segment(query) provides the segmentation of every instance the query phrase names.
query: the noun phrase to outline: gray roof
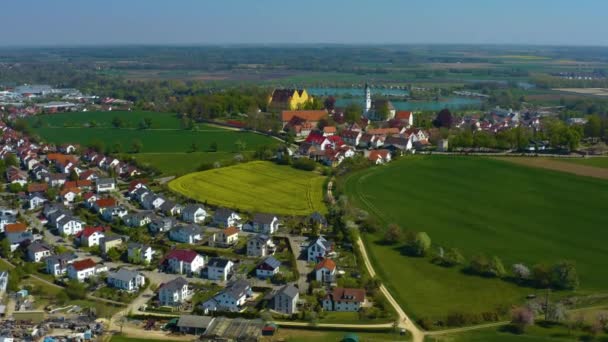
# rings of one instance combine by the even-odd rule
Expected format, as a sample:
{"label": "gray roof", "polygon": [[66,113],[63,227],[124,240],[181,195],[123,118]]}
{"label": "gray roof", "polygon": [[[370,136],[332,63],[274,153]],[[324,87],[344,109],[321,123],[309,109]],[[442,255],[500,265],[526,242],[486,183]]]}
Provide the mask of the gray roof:
{"label": "gray roof", "polygon": [[128,249],[140,249],[145,250],[149,248],[151,246],[135,242],[132,242],[127,244]]}
{"label": "gray roof", "polygon": [[264,224],[268,224],[272,223],[272,222],[276,216],[271,214],[257,213],[255,215],[254,213],[253,220],[254,222]]}
{"label": "gray roof", "polygon": [[225,220],[229,218],[232,213],[236,212],[232,210],[227,208],[218,208],[215,213],[214,218],[214,220],[218,221],[219,220]]}
{"label": "gray roof", "polygon": [[108,278],[112,278],[127,282],[135,278],[139,275],[139,273],[134,271],[123,268],[122,268],[117,271],[118,272],[113,272],[108,274]]}
{"label": "gray roof", "polygon": [[51,247],[47,245],[42,243],[34,242],[27,247],[28,252],[30,252],[34,253],[47,250],[52,251],[52,249]]}
{"label": "gray roof", "polygon": [[199,226],[195,225],[189,225],[185,226],[182,226],[176,227],[172,230],[176,232],[181,231],[183,231],[185,234],[190,235],[202,234],[203,233],[203,229]]}
{"label": "gray roof", "polygon": [[173,291],[180,290],[184,287],[183,286],[188,284],[188,282],[182,277],[178,277],[168,282],[161,285],[159,289],[160,290],[166,290]]}
{"label": "gray roof", "polygon": [[96,180],[96,184],[99,185],[107,185],[114,184],[115,182],[113,178],[100,178]]}
{"label": "gray roof", "polygon": [[222,268],[226,268],[230,260],[223,258],[217,257],[213,257],[215,258],[211,258],[208,263],[208,267]]}
{"label": "gray roof", "polygon": [[299,290],[292,284],[287,284],[278,290],[277,295],[281,294],[285,295],[290,298],[294,298],[295,297],[299,294]]}
{"label": "gray roof", "polygon": [[54,264],[58,263],[62,261],[66,261],[66,262],[77,258],[76,257],[75,255],[71,253],[62,253],[62,254],[50,256],[46,258],[46,262],[49,263]]}
{"label": "gray roof", "polygon": [[165,211],[168,211],[174,208],[175,207],[181,207],[181,205],[171,200],[165,200],[165,201],[161,206],[160,208]]}
{"label": "gray roof", "polygon": [[228,285],[228,286],[224,291],[226,294],[236,299],[241,297],[245,295],[250,288],[249,284],[246,280],[240,279],[236,281]]}
{"label": "gray roof", "polygon": [[257,235],[250,237],[250,242],[251,240],[256,241],[262,244],[265,244],[271,238],[267,235],[263,234],[258,234],[260,235]]}
{"label": "gray roof", "polygon": [[272,256],[270,256],[263,260],[262,264],[266,264],[275,269],[281,265],[281,262],[274,257]]}
{"label": "gray roof", "polygon": [[122,236],[118,235],[107,235],[102,239],[104,243],[105,242],[106,242],[118,240],[122,240],[123,238]]}
{"label": "gray roof", "polygon": [[70,221],[80,221],[79,219],[75,217],[70,214],[61,218],[56,222],[58,226],[60,226]]}
{"label": "gray roof", "polygon": [[207,316],[183,315],[179,317],[177,325],[178,327],[207,329],[207,327],[211,324],[215,317]]}
{"label": "gray roof", "polygon": [[196,212],[199,208],[204,210],[204,206],[200,204],[188,204],[183,208],[183,212],[188,213],[192,213]]}

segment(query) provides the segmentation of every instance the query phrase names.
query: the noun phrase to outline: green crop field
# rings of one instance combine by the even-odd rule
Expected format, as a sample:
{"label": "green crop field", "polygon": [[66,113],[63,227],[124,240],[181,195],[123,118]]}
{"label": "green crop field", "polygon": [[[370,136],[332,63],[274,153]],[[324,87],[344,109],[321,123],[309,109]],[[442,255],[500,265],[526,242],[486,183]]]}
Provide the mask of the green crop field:
{"label": "green crop field", "polygon": [[[198,130],[183,130],[179,128],[179,120],[171,113],[133,112],[92,112],[45,115],[29,119],[33,132],[49,142],[58,144],[69,143],[79,144],[85,146],[95,141],[101,141],[106,148],[113,149],[116,144],[122,153],[131,152],[134,139],[142,143],[141,153],[131,154],[135,158],[158,169],[164,174],[182,174],[194,171],[204,162],[211,162],[228,160],[238,153],[250,153],[262,145],[274,145],[278,142],[271,138],[257,133],[231,130],[211,125],[198,124]],[[111,122],[116,115],[124,119],[125,124],[124,128],[113,128]],[[151,118],[151,129],[140,130],[135,127],[145,118]],[[236,141],[244,142],[244,151],[237,151]],[[213,142],[217,144],[217,152],[207,152]],[[96,127],[85,127],[91,121],[96,121]],[[193,143],[197,150],[192,153]]]}
{"label": "green crop field", "polygon": [[287,166],[281,166],[268,162],[256,161],[227,167],[189,174],[169,182],[169,188],[185,196],[214,205],[234,208],[246,211],[291,215],[306,215],[315,211],[326,212],[323,200],[323,183],[326,178],[315,173],[297,170]]}
{"label": "green crop field", "polygon": [[[608,255],[608,245],[604,244],[608,236],[608,216],[603,215],[608,199],[608,182],[554,171],[524,167],[491,159],[429,156],[405,158],[384,167],[377,167],[350,175],[345,181],[345,191],[356,204],[378,217],[384,224],[397,223],[405,229],[428,232],[435,246],[456,247],[467,257],[481,253],[500,256],[508,269],[512,263],[523,262],[531,265],[541,262],[551,263],[564,259],[575,261],[581,282],[581,292],[608,290],[608,273],[600,271]],[[382,232],[365,238],[372,258],[381,276],[399,301],[416,316],[439,318],[453,310],[477,313],[523,300],[526,294],[535,293],[535,289],[519,287],[505,281],[465,275],[457,269],[442,268],[431,263],[428,258],[415,258],[403,256],[396,247],[381,244]]]}

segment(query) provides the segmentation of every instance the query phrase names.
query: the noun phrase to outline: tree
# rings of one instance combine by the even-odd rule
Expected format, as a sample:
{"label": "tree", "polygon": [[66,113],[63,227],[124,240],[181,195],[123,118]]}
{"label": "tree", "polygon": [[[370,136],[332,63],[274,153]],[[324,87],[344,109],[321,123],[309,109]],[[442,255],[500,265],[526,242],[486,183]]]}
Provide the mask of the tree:
{"label": "tree", "polygon": [[497,277],[503,277],[506,275],[506,271],[504,266],[500,258],[496,256],[493,256],[490,261],[489,266],[488,272],[490,276]]}
{"label": "tree", "polygon": [[132,142],[132,152],[135,153],[139,153],[143,147],[143,143],[139,140],[138,139],[134,139]]}
{"label": "tree", "polygon": [[534,282],[537,287],[544,288],[548,287],[551,283],[551,270],[547,265],[543,264],[535,264],[532,269],[532,278]]}
{"label": "tree", "polygon": [[242,151],[246,149],[246,143],[240,139],[235,142],[235,146],[238,152]]}
{"label": "tree", "polygon": [[530,279],[531,273],[530,269],[525,265],[520,263],[518,264],[514,264],[512,267],[512,272],[516,278],[519,282],[528,281],[526,280]]}
{"label": "tree", "polygon": [[66,291],[69,298],[73,300],[82,299],[86,298],[87,290],[85,285],[81,283],[76,280],[71,280],[67,282]]}
{"label": "tree", "polygon": [[400,241],[402,232],[401,228],[398,225],[394,224],[389,224],[385,232],[384,236],[384,240],[386,243],[393,244],[397,243]]}
{"label": "tree", "polygon": [[386,120],[389,116],[390,112],[389,103],[389,101],[381,101],[380,106],[379,106],[375,109],[375,113],[378,118],[382,120]]}
{"label": "tree", "polygon": [[88,144],[88,148],[94,151],[99,153],[103,153],[105,149],[105,145],[104,142],[98,139],[94,139]]}
{"label": "tree", "polygon": [[576,289],[579,285],[579,280],[576,269],[574,263],[567,261],[563,261],[556,264],[552,269],[551,282],[553,286],[559,289],[566,289],[571,290]]}
{"label": "tree", "polygon": [[10,243],[7,238],[5,238],[0,241],[0,256],[2,256],[4,258],[9,259],[11,256]]}
{"label": "tree", "polygon": [[489,261],[485,255],[479,254],[481,255],[476,255],[471,258],[468,269],[469,272],[480,275],[485,275],[487,271],[489,268]]}
{"label": "tree", "polygon": [[586,137],[600,137],[602,133],[602,121],[599,115],[593,115],[589,117],[587,122],[584,127],[584,133]]}
{"label": "tree", "polygon": [[458,249],[454,248],[449,248],[445,253],[443,258],[445,266],[451,266],[460,265],[464,263],[465,259]]}
{"label": "tree", "polygon": [[361,118],[362,114],[362,107],[359,105],[355,103],[349,103],[351,104],[347,105],[344,111],[344,118],[346,122],[351,123],[358,121]]}
{"label": "tree", "polygon": [[431,240],[429,236],[426,232],[417,232],[419,233],[411,234],[413,233],[406,234],[406,242],[405,249],[407,254],[414,256],[425,256],[428,252],[431,246]]}
{"label": "tree", "polygon": [[218,144],[215,142],[211,142],[209,147],[209,151],[212,152],[217,152],[218,150]]}
{"label": "tree", "polygon": [[122,150],[122,146],[119,142],[115,142],[112,147],[112,153],[120,153]]}
{"label": "tree", "polygon": [[117,248],[111,248],[107,253],[107,259],[114,262],[119,260],[121,256],[121,254]]}
{"label": "tree", "polygon": [[15,155],[13,153],[9,153],[5,156],[4,160],[5,166],[8,167],[13,166],[17,167],[19,166],[19,162]]}
{"label": "tree", "polygon": [[442,127],[451,128],[453,124],[453,116],[449,109],[445,109],[441,110],[437,115],[435,120],[433,121],[433,125],[436,127]]}
{"label": "tree", "polygon": [[328,96],[324,101],[324,107],[328,110],[330,111],[335,109],[335,104],[336,100],[334,96]]}
{"label": "tree", "polygon": [[124,126],[124,120],[120,117],[117,116],[113,118],[111,123],[114,128],[120,128]]}
{"label": "tree", "polygon": [[566,320],[567,315],[566,314],[566,308],[560,303],[550,303],[547,308],[546,316],[547,320],[551,321],[552,322],[561,322],[565,320]]}
{"label": "tree", "polygon": [[534,324],[534,312],[526,307],[515,307],[511,312],[511,323],[517,327],[517,332],[522,334],[525,330],[525,328]]}

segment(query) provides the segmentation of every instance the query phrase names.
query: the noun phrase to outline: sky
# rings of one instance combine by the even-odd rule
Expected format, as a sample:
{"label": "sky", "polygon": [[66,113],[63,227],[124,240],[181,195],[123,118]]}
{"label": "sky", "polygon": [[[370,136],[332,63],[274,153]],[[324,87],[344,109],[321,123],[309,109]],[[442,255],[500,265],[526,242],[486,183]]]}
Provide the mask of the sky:
{"label": "sky", "polygon": [[472,43],[477,44],[608,45],[608,0],[323,0],[60,0],[19,0],[0,3],[1,23],[0,46],[26,45],[31,46],[154,44],[304,44],[327,43],[350,44],[446,44]]}

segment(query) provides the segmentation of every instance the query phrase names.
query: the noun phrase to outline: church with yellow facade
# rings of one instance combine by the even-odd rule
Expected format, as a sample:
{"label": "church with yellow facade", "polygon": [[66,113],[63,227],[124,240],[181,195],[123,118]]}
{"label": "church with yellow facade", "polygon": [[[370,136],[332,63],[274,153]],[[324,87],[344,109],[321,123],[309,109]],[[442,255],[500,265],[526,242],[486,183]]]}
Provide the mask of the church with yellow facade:
{"label": "church with yellow facade", "polygon": [[301,109],[307,103],[313,100],[313,97],[308,94],[305,89],[275,89],[269,98],[269,102],[268,104],[269,110],[292,110]]}

